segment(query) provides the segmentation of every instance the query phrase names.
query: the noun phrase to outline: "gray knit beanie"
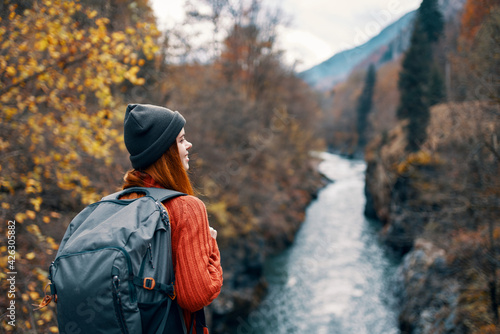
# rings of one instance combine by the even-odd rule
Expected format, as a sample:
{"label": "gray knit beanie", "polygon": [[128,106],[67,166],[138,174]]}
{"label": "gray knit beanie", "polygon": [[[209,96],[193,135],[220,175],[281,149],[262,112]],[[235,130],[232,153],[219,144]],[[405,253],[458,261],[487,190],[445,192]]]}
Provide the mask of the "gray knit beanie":
{"label": "gray knit beanie", "polygon": [[178,111],[174,112],[166,108],[152,105],[142,104],[129,104],[126,111],[124,122],[124,139],[127,150],[130,154],[130,158],[133,168],[139,169],[148,167],[162,156],[172,144],[176,143],[176,138],[184,126],[186,121]]}

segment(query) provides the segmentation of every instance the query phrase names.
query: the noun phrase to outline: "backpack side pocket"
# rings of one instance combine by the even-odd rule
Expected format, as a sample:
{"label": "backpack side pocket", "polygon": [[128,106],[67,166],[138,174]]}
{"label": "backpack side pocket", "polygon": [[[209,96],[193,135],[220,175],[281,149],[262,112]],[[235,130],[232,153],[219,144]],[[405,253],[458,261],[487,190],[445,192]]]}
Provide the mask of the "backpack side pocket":
{"label": "backpack side pocket", "polygon": [[57,313],[60,333],[76,332],[80,329],[82,333],[103,333],[110,334],[141,333],[140,315],[136,297],[135,287],[130,277],[131,269],[130,260],[126,251],[118,247],[107,247],[95,250],[62,255],[56,259],[53,266],[52,279],[58,294]]}

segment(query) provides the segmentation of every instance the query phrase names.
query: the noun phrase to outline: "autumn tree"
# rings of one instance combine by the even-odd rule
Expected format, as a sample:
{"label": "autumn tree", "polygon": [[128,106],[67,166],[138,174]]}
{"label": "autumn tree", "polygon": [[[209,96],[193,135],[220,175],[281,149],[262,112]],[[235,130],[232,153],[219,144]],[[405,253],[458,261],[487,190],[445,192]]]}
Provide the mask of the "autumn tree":
{"label": "autumn tree", "polygon": [[[42,330],[53,318],[51,308],[33,316],[31,304],[38,302],[47,279],[45,269],[31,263],[35,258],[40,265],[57,249],[56,239],[48,231],[62,231],[61,211],[78,210],[82,205],[99,199],[107,178],[114,172],[121,170],[115,156],[124,152],[120,131],[124,107],[118,87],[125,82],[140,86],[146,81],[138,76],[141,66],[153,59],[158,49],[156,42],[158,35],[154,22],[130,20],[130,25],[121,30],[111,30],[109,19],[100,15],[98,11],[78,1],[3,1],[0,25],[0,160],[0,203],[2,220],[16,220],[18,245],[17,264],[20,273],[18,295],[23,304],[18,315],[20,329]],[[4,246],[6,225],[2,225],[0,239]],[[5,297],[1,296],[0,303],[5,306]],[[20,319],[33,319],[25,322]]]}
{"label": "autumn tree", "polygon": [[[22,184],[39,184],[44,179],[55,179],[61,189],[74,190],[84,197],[84,202],[90,202],[92,195],[88,178],[77,173],[74,167],[90,157],[101,159],[103,164],[111,164],[111,151],[117,144],[119,132],[112,129],[112,119],[122,116],[115,113],[120,102],[112,94],[112,87],[126,80],[136,84],[143,84],[144,80],[135,76],[145,60],[138,57],[137,51],[142,49],[147,58],[152,58],[157,48],[150,34],[154,32],[154,26],[144,23],[128,28],[124,31],[110,32],[107,28],[108,19],[96,17],[97,12],[82,8],[78,2],[55,1],[33,5],[33,9],[24,11],[22,15],[15,14],[15,6],[11,6],[11,14],[0,28],[0,35],[3,45],[0,61],[0,99],[2,114],[2,142],[9,142],[2,149],[4,172],[1,180],[3,189],[13,192]],[[95,23],[87,30],[82,30],[74,17],[82,12]],[[39,186],[27,187],[26,191],[36,197],[27,196],[30,201],[41,201],[35,196],[43,191]],[[19,152],[37,152],[33,157]]]}
{"label": "autumn tree", "polygon": [[474,86],[474,94],[477,99],[490,101],[496,103],[500,103],[500,87],[499,83],[500,73],[500,59],[498,56],[500,52],[500,5],[498,5],[485,20],[482,25],[474,42],[474,48],[471,50],[470,57],[472,65],[472,71]]}
{"label": "autumn tree", "polygon": [[462,26],[460,36],[460,45],[459,56],[455,58],[455,64],[458,80],[465,89],[464,95],[466,100],[486,100],[498,102],[500,94],[498,82],[500,64],[497,56],[499,51],[500,15],[500,1],[485,1],[481,2],[484,6],[477,9],[478,3],[473,1],[467,1],[462,19]]}
{"label": "autumn tree", "polygon": [[[462,248],[459,256],[470,257],[476,270],[463,279],[469,281],[471,276],[478,277],[474,287],[464,294],[472,297],[474,288],[482,292],[487,298],[481,299],[489,304],[484,314],[480,315],[475,312],[464,312],[472,319],[471,323],[482,324],[485,328],[493,326],[498,332],[500,296],[498,285],[499,279],[498,275],[499,243],[498,211],[499,185],[500,151],[497,144],[499,127],[498,122],[498,107],[500,92],[498,81],[500,74],[500,63],[498,57],[500,41],[500,1],[467,1],[464,8],[459,44],[459,54],[460,66],[457,70],[460,80],[466,89],[465,99],[482,101],[474,110],[474,117],[467,116],[467,123],[482,117],[484,123],[468,132],[476,134],[472,141],[462,144],[465,148],[463,153],[467,158],[467,173],[464,178],[467,182],[467,196],[470,202],[470,209],[478,226],[466,232],[469,237],[475,233],[479,242]],[[474,256],[470,256],[472,252],[481,253]],[[469,303],[476,303],[471,297]]]}
{"label": "autumn tree", "polygon": [[471,41],[475,38],[485,19],[494,9],[500,5],[500,0],[468,0],[464,7],[463,14],[461,20],[461,36],[464,40]]}
{"label": "autumn tree", "polygon": [[[262,278],[263,261],[268,254],[282,249],[292,242],[294,234],[303,218],[304,210],[320,180],[312,167],[310,151],[322,149],[321,141],[315,138],[314,126],[318,123],[319,105],[309,87],[281,62],[281,53],[277,46],[276,17],[265,12],[259,1],[200,1],[205,5],[209,2],[215,6],[199,6],[203,11],[190,13],[213,29],[219,16],[217,56],[206,62],[195,62],[169,66],[169,79],[176,84],[168,104],[184,112],[188,120],[186,131],[193,145],[192,154],[198,158],[192,160],[190,171],[206,203],[212,224],[219,230],[218,242],[222,253],[231,254],[223,259],[223,267],[227,269],[227,289],[216,303],[241,306],[223,310],[214,307],[214,326],[221,332],[233,332],[238,325],[237,317],[245,317],[258,301],[258,296],[265,291]],[[215,40],[208,38],[207,42],[211,48]],[[243,297],[240,291],[247,291]]]}
{"label": "autumn tree", "polygon": [[365,130],[366,130],[368,114],[369,114],[372,108],[373,98],[376,80],[376,71],[375,67],[372,63],[369,67],[366,75],[364,87],[360,97],[359,96],[357,107],[357,121],[358,143],[358,148],[363,148],[366,144],[366,135]]}
{"label": "autumn tree", "polygon": [[429,108],[435,100],[432,95],[436,90],[436,85],[441,82],[431,75],[434,64],[432,45],[436,43],[443,30],[443,18],[438,8],[437,0],[424,0],[419,8],[411,39],[410,46],[404,57],[399,80],[399,88],[401,97],[397,113],[399,119],[409,119],[407,131],[408,137],[408,151],[417,151],[426,138],[426,128],[429,121]]}

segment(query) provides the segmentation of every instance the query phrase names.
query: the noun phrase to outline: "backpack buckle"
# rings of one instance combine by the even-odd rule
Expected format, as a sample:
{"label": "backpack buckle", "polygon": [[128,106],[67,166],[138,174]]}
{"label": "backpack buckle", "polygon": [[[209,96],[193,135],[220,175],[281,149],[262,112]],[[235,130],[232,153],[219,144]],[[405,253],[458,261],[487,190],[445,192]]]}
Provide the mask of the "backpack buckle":
{"label": "backpack buckle", "polygon": [[143,281],[143,288],[149,290],[153,290],[155,286],[155,280],[151,277],[145,277]]}
{"label": "backpack buckle", "polygon": [[172,281],[172,291],[173,291],[172,295],[168,294],[169,298],[172,300],[174,300],[176,297],[176,293],[174,284]]}

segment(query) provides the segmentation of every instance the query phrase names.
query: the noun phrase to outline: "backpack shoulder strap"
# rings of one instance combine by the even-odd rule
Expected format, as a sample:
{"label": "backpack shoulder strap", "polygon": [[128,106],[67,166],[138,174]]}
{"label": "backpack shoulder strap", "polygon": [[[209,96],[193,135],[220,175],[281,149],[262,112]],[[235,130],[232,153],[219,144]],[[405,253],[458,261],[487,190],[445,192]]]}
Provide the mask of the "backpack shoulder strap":
{"label": "backpack shoulder strap", "polygon": [[136,192],[141,193],[145,193],[145,194],[160,202],[176,197],[181,196],[185,196],[186,194],[169,189],[159,188],[135,187],[131,187],[114,193],[102,198],[101,200],[118,200],[120,197],[130,193],[134,193]]}

